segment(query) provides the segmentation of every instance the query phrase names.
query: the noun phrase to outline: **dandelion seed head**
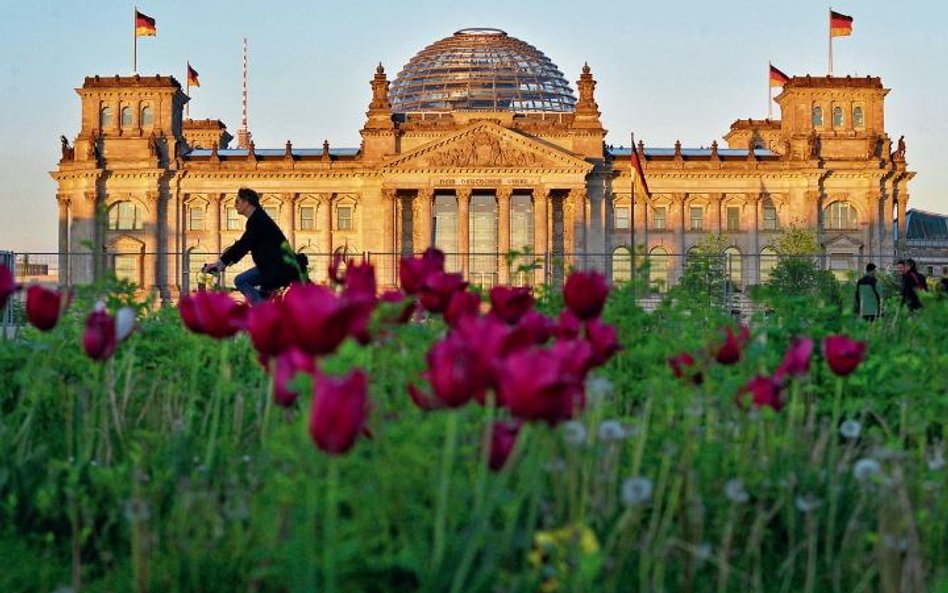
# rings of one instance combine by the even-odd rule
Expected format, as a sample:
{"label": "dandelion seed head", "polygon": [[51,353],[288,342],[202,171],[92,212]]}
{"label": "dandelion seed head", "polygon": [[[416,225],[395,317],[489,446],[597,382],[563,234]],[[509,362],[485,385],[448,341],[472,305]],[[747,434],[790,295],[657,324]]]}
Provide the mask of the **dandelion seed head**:
{"label": "dandelion seed head", "polygon": [[614,392],[614,384],[609,380],[602,377],[591,377],[586,380],[585,388],[587,396],[593,403],[598,403],[609,397]]}
{"label": "dandelion seed head", "polygon": [[586,441],[587,431],[584,425],[578,421],[567,421],[562,426],[563,436],[566,443],[575,447],[582,445]]}
{"label": "dandelion seed head", "polygon": [[926,454],[926,462],[930,471],[937,471],[945,467],[945,455],[943,442],[941,440],[934,442],[932,448]]}
{"label": "dandelion seed head", "polygon": [[795,506],[800,512],[807,513],[811,512],[820,507],[822,503],[822,501],[818,499],[811,493],[806,493],[795,498]]}
{"label": "dandelion seed head", "polygon": [[124,502],[123,507],[123,513],[126,519],[132,523],[147,521],[150,517],[150,508],[147,502],[138,498],[133,498]]}
{"label": "dandelion seed head", "polygon": [[624,439],[628,436],[628,432],[624,426],[617,420],[606,420],[599,424],[598,433],[600,440],[607,441],[619,441]]}
{"label": "dandelion seed head", "polygon": [[653,484],[651,480],[645,477],[640,477],[627,478],[623,483],[621,490],[621,496],[623,503],[627,506],[634,506],[647,503],[651,500],[653,491]]}
{"label": "dandelion seed head", "polygon": [[853,439],[859,437],[861,430],[861,425],[858,421],[849,419],[843,422],[840,427],[839,432],[844,438]]}
{"label": "dandelion seed head", "polygon": [[747,503],[750,497],[744,486],[743,480],[739,478],[735,478],[728,481],[725,485],[724,491],[727,498],[734,503],[741,504]]}
{"label": "dandelion seed head", "polygon": [[857,481],[864,482],[876,476],[880,476],[882,472],[880,463],[872,458],[862,458],[855,463],[853,467],[853,475]]}

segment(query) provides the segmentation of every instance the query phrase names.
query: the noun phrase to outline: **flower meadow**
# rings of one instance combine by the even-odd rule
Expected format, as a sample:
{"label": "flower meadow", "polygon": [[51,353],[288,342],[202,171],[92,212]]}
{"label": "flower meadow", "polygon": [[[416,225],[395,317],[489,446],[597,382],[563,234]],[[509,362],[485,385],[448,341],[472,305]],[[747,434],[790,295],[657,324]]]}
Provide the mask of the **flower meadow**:
{"label": "flower meadow", "polygon": [[444,269],[444,254],[433,250],[400,262],[398,291],[379,292],[371,263],[333,261],[332,285],[295,284],[280,298],[250,309],[223,291],[185,295],[175,307],[149,308],[120,283],[83,286],[68,294],[37,286],[17,286],[10,272],[0,266],[0,306],[21,290],[27,326],[0,345],[0,541],[1,591],[495,592],[929,592],[948,588],[948,473],[944,430],[948,415],[948,304],[931,298],[919,314],[909,316],[895,305],[876,323],[865,323],[831,301],[783,299],[743,325],[720,309],[670,297],[651,314],[636,306],[630,285],[611,286],[595,271],[573,271],[561,287],[473,287]]}

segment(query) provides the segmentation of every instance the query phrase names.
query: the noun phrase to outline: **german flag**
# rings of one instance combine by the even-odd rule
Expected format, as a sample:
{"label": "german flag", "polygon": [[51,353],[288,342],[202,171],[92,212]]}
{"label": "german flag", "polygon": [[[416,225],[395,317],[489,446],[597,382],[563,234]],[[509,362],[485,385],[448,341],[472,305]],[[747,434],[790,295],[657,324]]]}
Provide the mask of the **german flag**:
{"label": "german flag", "polygon": [[769,71],[769,87],[783,87],[790,79],[790,77],[777,68],[770,64]]}
{"label": "german flag", "polygon": [[148,36],[156,36],[156,20],[136,10],[135,13],[135,37]]}
{"label": "german flag", "polygon": [[198,72],[195,70],[188,63],[187,68],[187,77],[188,85],[192,87],[200,87]]}
{"label": "german flag", "polygon": [[647,185],[642,164],[639,158],[637,148],[633,140],[631,151],[631,169],[636,176],[646,196],[651,195]]}
{"label": "german flag", "polygon": [[849,16],[830,10],[830,37],[845,36],[849,36],[852,34],[853,22],[853,17]]}

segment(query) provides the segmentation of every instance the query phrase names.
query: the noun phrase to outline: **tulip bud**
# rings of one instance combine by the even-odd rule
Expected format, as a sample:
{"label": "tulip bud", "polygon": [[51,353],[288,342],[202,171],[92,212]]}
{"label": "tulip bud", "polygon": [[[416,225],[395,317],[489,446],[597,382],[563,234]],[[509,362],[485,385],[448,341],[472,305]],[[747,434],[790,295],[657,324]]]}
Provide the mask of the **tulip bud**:
{"label": "tulip bud", "polygon": [[54,328],[58,321],[63,308],[64,300],[63,296],[59,291],[50,290],[38,285],[32,285],[27,289],[26,312],[28,320],[38,329],[42,331],[48,331]]}
{"label": "tulip bud", "polygon": [[367,376],[361,371],[355,371],[344,377],[321,376],[316,380],[309,424],[310,435],[317,447],[330,454],[336,455],[345,453],[354,445],[356,438],[364,431],[368,410],[367,387]]}
{"label": "tulip bud", "polygon": [[113,355],[117,347],[115,321],[104,308],[104,304],[100,303],[87,317],[85,329],[83,336],[83,349],[92,360],[99,361],[105,361]]}
{"label": "tulip bud", "polygon": [[599,316],[603,310],[609,291],[609,286],[605,277],[601,273],[594,271],[587,272],[572,272],[564,285],[563,294],[566,307],[582,320],[587,320]]}
{"label": "tulip bud", "polygon": [[834,335],[826,337],[823,344],[826,359],[833,373],[839,376],[846,376],[852,373],[859,366],[863,359],[866,348],[866,342],[853,340],[846,336],[840,335]]}

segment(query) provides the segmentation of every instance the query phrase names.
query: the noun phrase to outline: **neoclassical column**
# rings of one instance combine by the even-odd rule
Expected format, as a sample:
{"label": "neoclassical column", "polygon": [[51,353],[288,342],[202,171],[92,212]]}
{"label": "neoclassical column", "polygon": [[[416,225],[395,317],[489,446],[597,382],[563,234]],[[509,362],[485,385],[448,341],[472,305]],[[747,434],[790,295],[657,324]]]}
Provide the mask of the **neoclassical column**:
{"label": "neoclassical column", "polygon": [[759,283],[760,273],[760,231],[762,211],[763,196],[762,192],[755,195],[752,200],[753,210],[753,221],[751,243],[752,254],[744,254],[744,261],[757,262],[755,266],[743,266],[744,270],[752,269],[754,276],[750,278],[745,278],[745,284],[755,284]]}
{"label": "neoclassical column", "polygon": [[676,211],[677,224],[675,224],[675,242],[677,254],[674,257],[675,282],[682,275],[684,268],[684,261],[686,232],[689,227],[689,222],[685,215],[685,205],[688,194],[682,193],[673,194],[673,200],[672,208]]}
{"label": "neoclassical column", "polygon": [[714,234],[718,234],[719,235],[723,233],[722,216],[722,205],[724,200],[725,194],[721,193],[711,193],[709,196],[709,217],[708,215],[709,230]]}
{"label": "neoclassical column", "polygon": [[71,271],[70,270],[71,239],[70,235],[71,217],[71,199],[67,194],[57,193],[58,213],[58,236],[59,266],[60,274],[59,283],[63,286],[70,286]]}
{"label": "neoclassical column", "polygon": [[165,201],[157,190],[145,191],[146,200],[151,214],[146,223],[146,228],[151,227],[145,235],[145,239],[142,287],[146,289],[157,288],[160,295],[164,290],[163,286],[166,270],[166,258],[167,254],[163,244],[164,230],[163,228],[166,222],[165,211]]}
{"label": "neoclassical column", "polygon": [[314,267],[323,278],[328,278],[328,272],[331,261],[333,246],[332,236],[333,230],[332,225],[333,193],[317,194],[318,204],[318,219],[317,223],[318,239],[317,247],[320,257],[320,261],[316,262],[310,262],[311,267]]}
{"label": "neoclassical column", "polygon": [[588,196],[585,188],[574,188],[569,191],[572,207],[572,218],[571,225],[573,229],[573,240],[571,244],[573,255],[572,261],[575,268],[584,269],[586,264],[587,238],[587,208]]}
{"label": "neoclassical column", "polygon": [[221,253],[222,249],[221,224],[223,195],[218,193],[207,193],[208,204],[209,232],[212,241],[211,246],[206,246],[214,251],[210,254],[202,254],[202,257],[207,257],[208,261],[214,261],[217,255]]}
{"label": "neoclassical column", "polygon": [[461,271],[465,279],[469,277],[470,245],[470,211],[471,189],[465,188],[460,188],[456,190],[458,212],[457,225],[458,249],[460,261]]}
{"label": "neoclassical column", "polygon": [[903,190],[899,191],[897,203],[898,207],[898,228],[899,250],[904,250],[906,243],[907,222],[906,218],[907,214],[907,203],[909,198],[909,194]]}
{"label": "neoclassical column", "polygon": [[507,256],[510,251],[511,244],[510,229],[510,209],[512,193],[512,189],[503,187],[496,189],[496,197],[498,210],[498,239],[497,243],[498,257],[497,270],[498,268],[498,279],[500,284],[509,284],[509,271],[507,261]]}
{"label": "neoclassical column", "polygon": [[434,196],[434,189],[419,189],[414,199],[417,201],[417,206],[412,213],[417,214],[417,218],[412,220],[417,232],[414,235],[413,246],[414,252],[422,252],[433,244],[432,229],[432,212]]}
{"label": "neoclassical column", "polygon": [[397,190],[393,188],[383,188],[381,192],[382,214],[382,239],[383,263],[379,274],[380,286],[394,286],[395,272],[397,268],[397,252],[395,244],[395,206]]}
{"label": "neoclassical column", "polygon": [[296,201],[298,194],[287,192],[280,195],[281,204],[281,208],[279,216],[280,220],[279,224],[292,248],[296,250],[296,212],[297,208]]}
{"label": "neoclassical column", "polygon": [[542,188],[538,188],[533,190],[532,196],[533,200],[534,220],[534,250],[536,257],[541,258],[542,264],[536,272],[535,281],[538,285],[545,282],[546,268],[549,264],[548,231],[548,218],[550,195],[550,191]]}

